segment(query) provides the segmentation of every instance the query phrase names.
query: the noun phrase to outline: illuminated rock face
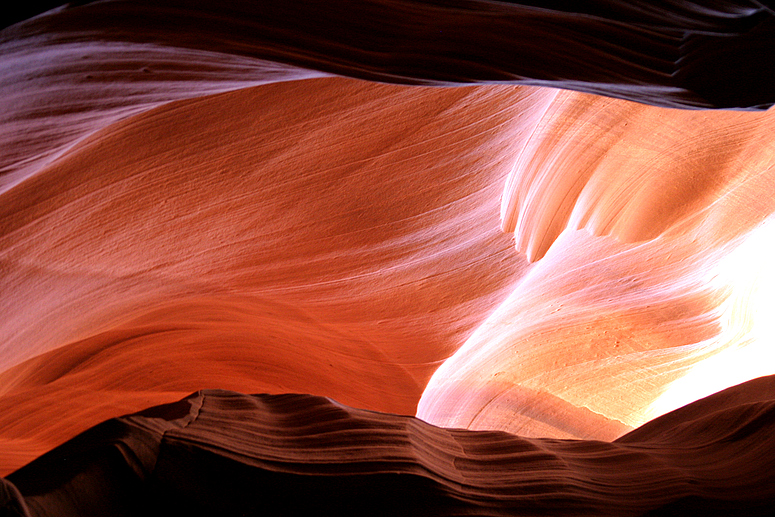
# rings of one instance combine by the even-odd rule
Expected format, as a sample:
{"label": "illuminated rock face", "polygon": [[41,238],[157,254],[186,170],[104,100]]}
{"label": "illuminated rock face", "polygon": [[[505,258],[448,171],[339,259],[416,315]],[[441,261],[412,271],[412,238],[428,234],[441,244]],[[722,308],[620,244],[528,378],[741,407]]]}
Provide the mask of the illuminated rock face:
{"label": "illuminated rock face", "polygon": [[[722,350],[727,360],[748,354],[770,364],[768,322],[772,316],[772,305],[763,293],[771,275],[760,257],[771,255],[772,223],[763,223],[775,207],[769,194],[773,189],[775,148],[766,136],[775,120],[770,112],[756,115],[739,113],[674,111],[561,92],[535,129],[514,166],[504,193],[501,213],[504,229],[515,233],[517,245],[535,263],[501,306],[482,324],[463,347],[438,370],[424,393],[418,416],[444,426],[505,430],[521,434],[610,439],[621,434],[621,425],[637,426],[677,405],[670,402],[671,397],[686,403],[742,381],[738,373],[749,368],[734,360],[734,371],[714,358],[716,365],[701,381],[695,372],[693,386],[679,385],[656,402],[668,385]],[[757,368],[757,375],[772,373]]]}
{"label": "illuminated rock face", "polygon": [[[754,109],[773,103],[768,51],[758,64],[744,58],[770,46],[773,17],[763,6],[717,3],[710,10],[689,3],[660,12],[639,10],[639,4],[591,6],[583,16],[565,11],[479,2],[443,7],[424,3],[364,2],[325,7],[303,2],[294,9],[236,1],[215,7],[202,3],[108,1],[51,13],[0,32],[0,442],[0,473],[5,475],[101,421],[212,388],[248,393],[308,393],[361,409],[416,416],[437,426],[506,431],[527,437],[614,440],[664,413],[735,384],[773,373],[770,293],[775,286],[770,265],[775,199],[775,114]],[[753,111],[687,111],[664,107],[742,107]],[[734,399],[738,405],[753,404],[747,385]],[[707,403],[690,420],[712,417]]]}

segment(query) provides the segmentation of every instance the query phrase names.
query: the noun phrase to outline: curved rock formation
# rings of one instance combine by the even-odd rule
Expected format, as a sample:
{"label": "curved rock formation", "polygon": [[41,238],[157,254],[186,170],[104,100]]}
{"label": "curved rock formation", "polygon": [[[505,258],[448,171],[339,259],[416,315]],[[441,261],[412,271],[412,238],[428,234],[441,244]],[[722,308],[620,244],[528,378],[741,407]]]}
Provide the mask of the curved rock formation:
{"label": "curved rock formation", "polygon": [[162,4],[148,0],[107,0],[67,9],[54,15],[31,20],[6,32],[6,39],[47,34],[47,45],[92,39],[201,49],[292,64],[370,80],[419,84],[445,84],[507,82],[538,86],[562,87],[661,105],[724,108],[762,108],[775,102],[769,86],[775,77],[772,49],[775,12],[766,2],[739,0],[652,2],[642,0],[634,2],[590,1],[580,8],[562,1],[530,2],[399,0],[339,1],[332,5],[314,0],[296,0],[293,5],[235,0],[214,4],[206,0],[165,0]]}
{"label": "curved rock formation", "polygon": [[[771,398],[747,399],[766,379],[734,390],[658,419],[665,413],[741,382],[774,373],[771,341],[775,282],[771,269],[775,176],[772,105],[774,12],[767,2],[589,2],[577,12],[563,2],[414,1],[298,2],[105,0],[57,9],[0,31],[0,475],[12,474],[4,488],[8,511],[57,512],[67,498],[119,510],[129,504],[119,489],[105,487],[105,500],[87,501],[95,475],[136,484],[146,454],[117,447],[133,464],[79,462],[70,481],[54,476],[32,496],[28,463],[100,422],[212,388],[251,393],[306,393],[336,400],[208,395],[248,406],[286,400],[293,407],[259,408],[252,422],[270,422],[271,436],[283,435],[283,415],[321,426],[339,410],[344,428],[368,429],[342,438],[343,447],[383,446],[407,459],[397,471],[415,476],[392,486],[417,498],[425,491],[450,512],[567,511],[601,514],[745,509],[760,513],[772,502],[766,461],[741,463],[727,439],[765,452]],[[531,464],[565,480],[561,489],[541,477],[479,478],[465,466],[480,443],[487,451],[474,470]],[[143,421],[139,448],[153,449],[185,401],[165,409],[174,416]],[[198,431],[213,448],[239,446],[219,416]],[[329,497],[323,474],[345,469],[345,452],[323,459],[310,487]],[[549,486],[545,501],[500,499],[508,487]],[[136,420],[128,417],[93,429],[58,450],[87,450],[84,440]],[[709,444],[707,462],[677,453],[691,444]],[[361,411],[416,415],[433,425],[484,432],[445,431],[416,420]],[[355,478],[369,491],[373,461]],[[393,504],[371,491],[363,504]],[[398,425],[421,434],[381,435]],[[627,471],[641,472],[649,487],[633,483]],[[736,107],[750,112],[670,109]],[[729,479],[711,471],[710,461],[729,471]],[[184,488],[152,487],[158,497]],[[445,449],[452,439],[469,443],[462,449]],[[524,457],[527,446],[550,452]],[[734,495],[713,494],[727,482]],[[229,477],[243,467],[222,464]],[[281,454],[299,454],[294,441]]]}
{"label": "curved rock formation", "polygon": [[107,421],[46,454],[11,475],[6,482],[5,512],[28,516],[45,515],[54,507],[59,516],[181,514],[193,515],[274,513],[280,515],[307,515],[314,512],[333,515],[672,515],[688,511],[710,515],[769,515],[775,492],[775,475],[771,435],[775,414],[775,377],[766,377],[732,388],[658,419],[614,442],[520,438],[506,433],[437,428],[414,418],[352,409],[324,398],[305,395],[245,395],[224,391],[200,391],[178,402]]}
{"label": "curved rock formation", "polygon": [[[525,264],[498,229],[497,202],[515,145],[531,117],[519,107],[545,96],[508,87],[477,89],[410,89],[331,78],[281,83],[167,105],[117,123],[93,136],[3,195],[5,286],[26,304],[10,305],[3,326],[4,396],[9,424],[21,410],[36,424],[23,435],[24,441],[39,435],[49,448],[54,407],[40,404],[40,396],[68,396],[73,412],[84,412],[94,425],[106,417],[178,398],[202,385],[248,391],[321,393],[355,406],[411,414],[431,373],[496,305]],[[60,238],[50,241],[47,227],[55,227]],[[85,419],[68,420],[57,425],[84,425]]]}

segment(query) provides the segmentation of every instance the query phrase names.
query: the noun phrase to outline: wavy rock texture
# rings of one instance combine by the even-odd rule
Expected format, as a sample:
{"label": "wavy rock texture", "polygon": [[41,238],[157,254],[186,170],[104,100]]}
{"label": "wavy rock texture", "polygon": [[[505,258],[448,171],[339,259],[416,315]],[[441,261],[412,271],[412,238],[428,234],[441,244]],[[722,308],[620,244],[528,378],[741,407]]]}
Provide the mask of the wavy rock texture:
{"label": "wavy rock texture", "polygon": [[297,0],[293,4],[242,0],[232,0],[217,4],[204,0],[166,0],[160,4],[151,0],[111,0],[92,3],[28,22],[6,32],[7,37],[23,38],[46,34],[46,44],[90,40],[161,44],[187,49],[205,49],[233,55],[261,58],[373,80],[419,84],[447,84],[501,82],[570,88],[667,106],[758,108],[772,105],[775,100],[769,86],[775,78],[772,48],[775,11],[764,2],[718,0],[710,2],[590,1],[580,8],[560,0],[545,2],[496,2],[485,0],[455,0],[448,2],[405,0],[338,1],[335,6],[315,0]]}
{"label": "wavy rock texture", "polygon": [[[458,352],[439,369],[423,395],[418,415],[441,425],[506,430],[534,436],[560,432],[559,436],[613,438],[621,434],[621,424],[637,426],[665,410],[667,401],[654,402],[666,387],[700,362],[724,350],[761,349],[767,362],[771,338],[766,329],[773,310],[767,295],[751,297],[751,289],[768,290],[769,268],[758,257],[770,253],[771,223],[764,222],[775,207],[769,194],[775,185],[774,149],[769,137],[774,120],[771,112],[750,118],[741,113],[677,112],[560,92],[524,149],[507,183],[501,211],[505,229],[515,232],[518,249],[537,262],[510,295]],[[716,363],[716,380],[705,378],[706,395],[730,385],[723,363]],[[580,407],[585,409],[569,423],[563,415]]]}
{"label": "wavy rock texture", "polygon": [[[314,398],[255,398],[211,393],[237,404],[291,404],[256,410],[250,425],[268,425],[276,437],[298,417],[314,427],[341,410],[343,428],[368,429],[342,438],[342,446],[396,451],[412,482],[393,486],[414,496],[427,490],[449,512],[567,511],[597,514],[744,508],[758,512],[772,501],[765,454],[747,466],[723,437],[738,434],[750,450],[767,450],[768,412],[749,425],[760,381],[655,420],[660,415],[734,385],[775,372],[772,351],[775,279],[771,271],[775,175],[772,105],[774,15],[765,2],[590,2],[575,12],[562,2],[353,2],[141,1],[110,0],[58,9],[0,31],[0,470],[5,476],[98,423],[212,387],[246,393],[307,393],[366,410],[417,416],[431,424],[486,432],[445,431],[413,420],[348,409]],[[131,427],[131,472],[112,459],[78,462],[85,470],[70,481],[53,476],[36,500],[16,472],[2,493],[34,514],[57,513],[68,498],[120,510],[130,504],[121,489],[104,488],[105,499],[87,502],[95,474],[135,484],[160,436],[186,424],[189,402],[183,401],[166,417],[135,425],[131,416],[87,432],[110,441]],[[465,469],[479,443],[491,454],[553,474],[486,480]],[[200,429],[209,446],[230,450],[220,466],[234,476],[242,453],[228,412]],[[343,468],[344,452],[313,468],[320,497],[331,497],[323,475]],[[508,490],[529,490],[535,481],[548,499],[504,503]],[[675,450],[714,442],[702,467]],[[398,422],[423,435],[382,436]],[[186,468],[174,475],[151,492],[185,490],[174,481]],[[486,456],[473,470],[499,469],[501,458]],[[574,447],[594,451],[571,470]],[[727,481],[738,493],[709,502]],[[736,107],[751,112],[670,109]],[[363,474],[381,472],[365,455]],[[550,452],[525,457],[525,445]],[[474,476],[475,495],[460,476]],[[301,454],[294,441],[281,454]],[[750,467],[750,482],[733,477]],[[64,447],[87,447],[82,436]],[[711,474],[712,464],[731,475]]]}
{"label": "wavy rock texture", "polygon": [[775,411],[775,378],[767,377],[735,387],[671,413],[614,442],[520,438],[506,433],[442,429],[410,417],[352,409],[324,398],[305,395],[245,395],[224,391],[201,391],[175,403],[105,422],[48,453],[8,477],[6,507],[26,507],[25,515],[47,515],[46,509],[57,507],[57,515],[183,513],[197,515],[274,513],[285,515],[304,515],[314,512],[341,515],[671,515],[690,510],[712,515],[767,515],[775,492],[775,474],[770,433]]}
{"label": "wavy rock texture", "polygon": [[[113,413],[175,399],[203,385],[250,391],[295,391],[325,394],[356,406],[411,414],[429,376],[507,292],[511,277],[526,266],[497,227],[497,202],[514,148],[532,113],[519,107],[545,95],[504,86],[481,89],[406,89],[335,78],[283,83],[167,105],[113,125],[76,146],[51,165],[5,194],[3,256],[8,267],[5,287],[28,304],[9,307],[14,317],[4,320],[5,404],[35,414],[42,441],[49,432],[55,406],[40,405],[40,397],[68,393],[72,411],[101,420]],[[59,237],[52,241],[46,228],[54,227]]]}

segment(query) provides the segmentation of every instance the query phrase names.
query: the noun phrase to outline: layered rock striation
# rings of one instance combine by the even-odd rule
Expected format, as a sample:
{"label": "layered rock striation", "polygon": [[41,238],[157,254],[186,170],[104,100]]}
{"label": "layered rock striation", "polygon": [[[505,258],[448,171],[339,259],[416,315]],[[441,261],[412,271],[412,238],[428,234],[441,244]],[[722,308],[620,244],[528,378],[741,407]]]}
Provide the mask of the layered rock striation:
{"label": "layered rock striation", "polygon": [[104,422],[39,458],[7,478],[1,503],[7,515],[89,515],[246,514],[307,515],[314,512],[330,515],[673,515],[689,511],[712,515],[770,515],[775,485],[771,436],[775,413],[775,378],[765,377],[732,388],[661,417],[613,442],[522,438],[506,433],[437,428],[415,418],[353,409],[325,398],[306,395],[246,395],[220,390],[199,391],[180,401]]}

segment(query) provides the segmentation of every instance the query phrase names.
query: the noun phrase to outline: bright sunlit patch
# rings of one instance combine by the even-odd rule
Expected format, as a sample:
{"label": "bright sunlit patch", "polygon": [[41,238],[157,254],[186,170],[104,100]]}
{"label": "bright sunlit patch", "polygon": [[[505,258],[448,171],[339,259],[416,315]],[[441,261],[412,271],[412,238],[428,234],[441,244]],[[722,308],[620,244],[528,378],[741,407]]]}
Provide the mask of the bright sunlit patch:
{"label": "bright sunlit patch", "polygon": [[723,331],[708,347],[722,350],[693,366],[684,377],[676,381],[652,404],[647,413],[652,418],[668,412],[724,389],[761,376],[775,374],[775,260],[775,218],[770,218],[748,235],[741,244],[722,260],[719,269],[719,280],[733,289],[726,303],[722,319]]}

